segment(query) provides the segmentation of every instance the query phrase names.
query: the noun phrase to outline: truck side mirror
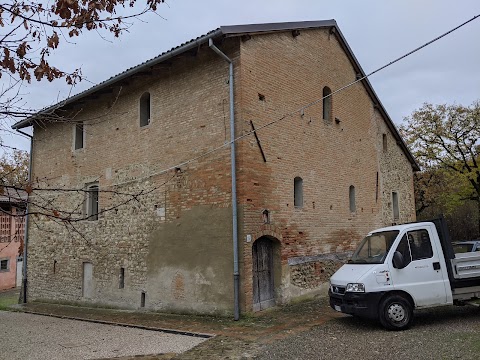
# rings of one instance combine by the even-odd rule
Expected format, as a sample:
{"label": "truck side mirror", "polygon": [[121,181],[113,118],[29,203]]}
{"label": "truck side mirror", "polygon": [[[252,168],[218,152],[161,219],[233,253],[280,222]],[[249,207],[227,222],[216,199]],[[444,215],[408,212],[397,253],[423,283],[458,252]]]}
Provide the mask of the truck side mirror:
{"label": "truck side mirror", "polygon": [[393,257],[393,264],[394,268],[401,269],[405,268],[405,264],[403,256],[399,251],[395,251]]}

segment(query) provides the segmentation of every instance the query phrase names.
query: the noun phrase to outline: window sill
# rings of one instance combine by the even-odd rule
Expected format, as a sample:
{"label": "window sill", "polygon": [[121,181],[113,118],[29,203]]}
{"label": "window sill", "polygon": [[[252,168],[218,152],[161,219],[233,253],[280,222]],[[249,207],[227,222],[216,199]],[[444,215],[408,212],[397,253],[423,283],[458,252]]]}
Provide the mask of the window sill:
{"label": "window sill", "polygon": [[81,154],[85,152],[85,147],[77,149],[73,149],[72,151],[73,155],[76,155]]}

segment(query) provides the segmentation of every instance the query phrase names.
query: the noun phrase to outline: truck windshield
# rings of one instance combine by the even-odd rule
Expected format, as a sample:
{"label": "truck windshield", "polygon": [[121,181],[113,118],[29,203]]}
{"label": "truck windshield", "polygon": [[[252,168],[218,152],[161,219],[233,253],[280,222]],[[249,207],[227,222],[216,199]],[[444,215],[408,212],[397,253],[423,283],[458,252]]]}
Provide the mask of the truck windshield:
{"label": "truck windshield", "polygon": [[386,255],[399,233],[399,231],[394,231],[376,232],[365,237],[353,255],[349,263],[362,264],[380,264],[384,262]]}

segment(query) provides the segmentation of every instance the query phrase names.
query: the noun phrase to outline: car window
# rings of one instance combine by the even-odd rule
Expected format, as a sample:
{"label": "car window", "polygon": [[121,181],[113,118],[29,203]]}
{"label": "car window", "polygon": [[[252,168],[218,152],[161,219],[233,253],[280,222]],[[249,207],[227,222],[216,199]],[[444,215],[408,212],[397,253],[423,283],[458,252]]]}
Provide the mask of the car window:
{"label": "car window", "polygon": [[419,230],[410,231],[403,236],[396,250],[400,252],[404,258],[405,266],[414,261],[433,257],[433,251],[431,245],[430,239],[427,230],[423,229]]}
{"label": "car window", "polygon": [[407,237],[409,241],[410,249],[411,251],[412,261],[429,258],[433,257],[433,251],[431,246],[431,242],[429,236],[428,231],[424,229],[419,230],[411,231],[407,233]]}
{"label": "car window", "polygon": [[411,261],[411,255],[409,247],[407,240],[407,234],[405,234],[402,238],[396,250],[397,251],[401,253],[403,257],[405,266],[407,266]]}

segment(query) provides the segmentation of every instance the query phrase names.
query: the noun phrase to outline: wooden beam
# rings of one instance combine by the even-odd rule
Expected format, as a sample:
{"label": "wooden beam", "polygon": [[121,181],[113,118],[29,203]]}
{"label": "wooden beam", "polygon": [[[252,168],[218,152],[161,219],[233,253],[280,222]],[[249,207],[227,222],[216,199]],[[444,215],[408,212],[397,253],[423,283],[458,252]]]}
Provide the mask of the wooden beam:
{"label": "wooden beam", "polygon": [[252,120],[250,120],[250,123],[256,139],[257,144],[260,150],[262,157],[265,163],[266,162],[267,162],[264,152],[259,139],[256,132],[254,125]]}

